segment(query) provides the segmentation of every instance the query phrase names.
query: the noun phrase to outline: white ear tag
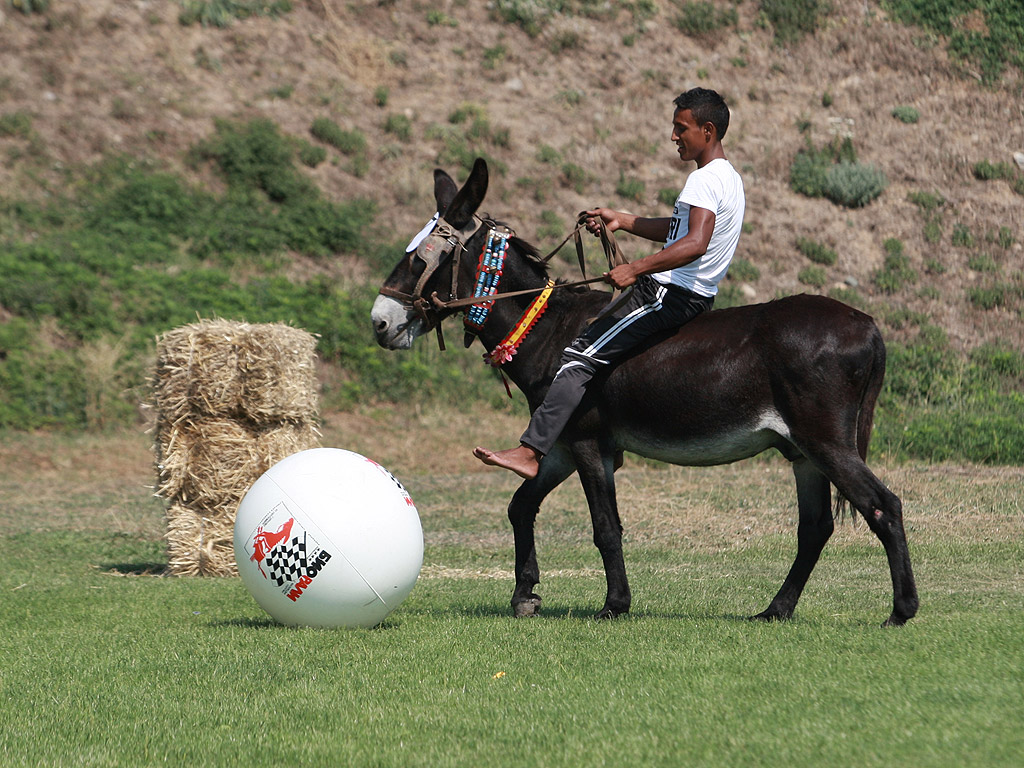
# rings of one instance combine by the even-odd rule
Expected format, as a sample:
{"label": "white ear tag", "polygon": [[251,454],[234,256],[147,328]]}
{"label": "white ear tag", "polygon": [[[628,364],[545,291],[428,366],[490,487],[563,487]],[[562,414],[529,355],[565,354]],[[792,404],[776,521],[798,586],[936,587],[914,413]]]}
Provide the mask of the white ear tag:
{"label": "white ear tag", "polygon": [[440,217],[440,213],[435,213],[431,220],[426,224],[420,232],[416,234],[406,249],[406,253],[410,253],[416,250],[422,241],[427,237],[437,224]]}

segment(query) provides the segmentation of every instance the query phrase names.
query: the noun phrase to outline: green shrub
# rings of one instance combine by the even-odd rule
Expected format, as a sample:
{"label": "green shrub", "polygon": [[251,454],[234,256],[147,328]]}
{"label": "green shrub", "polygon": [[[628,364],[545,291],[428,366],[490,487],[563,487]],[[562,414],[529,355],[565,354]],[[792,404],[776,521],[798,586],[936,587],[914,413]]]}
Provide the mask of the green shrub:
{"label": "green shrub", "polygon": [[998,283],[993,285],[969,287],[967,290],[967,296],[968,300],[975,308],[983,310],[989,310],[1004,306],[1006,304],[1009,293],[1009,286]]}
{"label": "green shrub", "polygon": [[644,202],[646,186],[643,181],[633,177],[627,178],[621,171],[619,180],[616,186],[616,193],[623,198],[637,202]]}
{"label": "green shrub", "polygon": [[0,137],[27,138],[31,135],[32,129],[32,119],[30,115],[23,111],[17,111],[0,115]]}
{"label": "green shrub", "polygon": [[314,145],[307,141],[302,140],[299,142],[298,157],[301,162],[308,167],[314,168],[326,160],[327,154],[325,149],[321,146]]}
{"label": "green shrub", "polygon": [[928,213],[936,210],[944,205],[946,201],[940,194],[936,193],[921,191],[908,193],[908,200],[922,210],[922,212]]}
{"label": "green shrub", "polygon": [[[895,19],[926,28],[942,36],[954,61],[960,63],[965,74],[979,72],[984,83],[996,84],[1007,67],[1014,67],[1024,72],[1024,7],[1020,3],[995,0],[887,0],[886,6]],[[965,15],[971,11],[981,15],[982,25],[969,25],[960,23]]]}
{"label": "green shrub", "polygon": [[828,169],[823,186],[824,195],[834,203],[851,208],[856,208],[866,206],[883,192],[888,183],[884,174],[873,166],[857,163],[842,162]]}
{"label": "green shrub", "polygon": [[1011,180],[1017,176],[1018,172],[1015,166],[1008,162],[1003,161],[996,163],[992,163],[986,159],[977,163],[973,167],[973,173],[976,178],[980,180]]}
{"label": "green shrub", "polygon": [[237,187],[261,189],[272,200],[281,202],[303,198],[313,193],[313,184],[294,167],[295,148],[293,142],[280,133],[275,124],[266,119],[258,118],[243,124],[219,119],[215,124],[215,135],[200,142],[190,153],[193,161],[205,160],[214,162],[229,183]]}
{"label": "green shrub", "polygon": [[760,277],[760,272],[758,268],[748,260],[740,257],[741,258],[734,258],[729,268],[728,276],[736,280],[748,282],[756,282]]}
{"label": "green shrub", "polygon": [[897,106],[892,111],[892,116],[896,119],[906,124],[916,124],[919,119],[919,113],[916,108],[909,106]]}
{"label": "green shrub", "polygon": [[911,268],[909,258],[904,254],[902,242],[895,238],[888,238],[883,245],[886,251],[883,267],[875,272],[873,276],[873,281],[877,287],[885,293],[892,294],[899,292],[906,285],[917,281],[917,273]]}
{"label": "green shrub", "polygon": [[975,245],[975,238],[968,225],[957,223],[954,226],[951,242],[954,247],[971,248]]}
{"label": "green shrub", "polygon": [[854,307],[862,310],[866,309],[867,303],[861,294],[855,288],[849,287],[834,287],[828,292],[830,297]]}
{"label": "green shrub", "polygon": [[182,9],[179,15],[179,23],[186,26],[198,23],[205,27],[210,26],[223,28],[231,25],[235,20],[248,18],[252,16],[278,16],[292,10],[292,0],[183,0]]}
{"label": "green shrub", "polygon": [[802,284],[817,288],[822,288],[827,284],[828,278],[827,272],[824,267],[817,265],[811,265],[800,270],[797,276],[798,281]]}
{"label": "green shrub", "polygon": [[680,5],[679,13],[674,17],[673,22],[676,28],[687,35],[699,37],[706,36],[723,29],[736,26],[738,22],[738,14],[734,8],[720,6],[706,0],[687,0]]}
{"label": "green shrub", "polygon": [[827,266],[831,266],[835,264],[837,260],[837,253],[823,244],[808,238],[801,237],[797,241],[797,247],[800,252],[813,262]]}
{"label": "green shrub", "polygon": [[426,19],[428,26],[438,26],[457,27],[459,22],[442,11],[436,10],[427,10]]}
{"label": "green shrub", "polygon": [[386,133],[392,134],[403,141],[407,141],[411,138],[412,128],[412,121],[408,116],[401,114],[389,114],[385,120],[384,129]]}
{"label": "green shrub", "polygon": [[492,6],[492,11],[501,21],[517,25],[533,38],[541,33],[543,23],[554,11],[558,4],[553,0],[495,0]]}
{"label": "green shrub", "polygon": [[358,129],[349,131],[343,129],[331,119],[321,116],[313,121],[310,131],[313,136],[319,140],[334,147],[346,155],[355,155],[366,152],[366,138]]}
{"label": "green shrub", "polygon": [[981,272],[998,272],[1000,268],[998,264],[990,253],[979,253],[973,255],[968,258],[968,266],[972,271]]}
{"label": "green shrub", "polygon": [[13,8],[19,10],[24,14],[43,13],[50,8],[50,0],[11,0],[11,4]]}
{"label": "green shrub", "polygon": [[483,67],[487,70],[494,70],[505,58],[508,52],[506,47],[502,43],[493,47],[484,49],[483,54]]}
{"label": "green shrub", "polygon": [[784,45],[796,43],[815,31],[820,16],[827,12],[828,8],[827,0],[761,0],[760,5],[761,14],[771,25],[774,32],[775,42],[780,45]]}
{"label": "green shrub", "polygon": [[790,185],[793,190],[808,197],[825,197],[828,186],[828,175],[834,164],[841,162],[856,163],[856,152],[849,137],[842,140],[836,139],[821,148],[815,148],[808,137],[806,145],[796,155],[790,169]]}
{"label": "green shrub", "polygon": [[674,207],[679,195],[679,190],[673,187],[667,188],[660,188],[657,194],[657,200],[665,206]]}

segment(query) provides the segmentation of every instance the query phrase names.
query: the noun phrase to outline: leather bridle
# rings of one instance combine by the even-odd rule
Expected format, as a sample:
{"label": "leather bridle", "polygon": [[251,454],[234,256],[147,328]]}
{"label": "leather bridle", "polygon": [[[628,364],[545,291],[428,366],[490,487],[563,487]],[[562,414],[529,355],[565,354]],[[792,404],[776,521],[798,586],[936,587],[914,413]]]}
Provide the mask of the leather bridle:
{"label": "leather bridle", "polygon": [[[493,227],[501,226],[491,220],[474,216],[467,228],[459,230],[441,216],[435,226],[409,254],[410,258],[418,258],[426,265],[410,294],[385,286],[379,288],[379,294],[395,299],[418,316],[424,323],[427,330],[436,329],[440,350],[446,350],[440,322],[453,312],[479,302],[479,297],[458,298],[458,280],[462,256],[466,250],[466,244],[485,223]],[[540,260],[545,264],[570,240],[574,238],[583,280],[555,284],[554,288],[566,288],[604,281],[604,277],[586,278],[580,232],[586,226],[587,212],[582,212],[578,218],[576,226],[557,247]],[[452,272],[450,290],[447,299],[441,299],[434,290],[428,299],[422,293],[426,284],[450,254],[452,258]],[[603,221],[598,218],[601,243],[610,268],[627,261],[620,251],[612,233],[607,230]],[[502,293],[489,297],[488,301],[540,293],[545,287]],[[613,294],[613,304],[617,303],[618,293],[617,289]]]}

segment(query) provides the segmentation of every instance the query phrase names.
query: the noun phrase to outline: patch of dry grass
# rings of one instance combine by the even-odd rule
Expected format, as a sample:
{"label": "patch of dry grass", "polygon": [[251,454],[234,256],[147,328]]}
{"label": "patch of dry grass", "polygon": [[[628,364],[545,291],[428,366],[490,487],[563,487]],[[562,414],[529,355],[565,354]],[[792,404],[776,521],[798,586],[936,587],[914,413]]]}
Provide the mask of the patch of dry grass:
{"label": "patch of dry grass", "polygon": [[[512,538],[505,507],[519,482],[509,474],[480,466],[470,451],[479,442],[497,443],[495,435],[517,435],[522,420],[514,414],[478,417],[436,412],[417,413],[411,418],[395,418],[398,411],[330,414],[325,421],[323,445],[362,452],[391,469],[409,489],[422,516],[428,552],[427,576],[440,568],[447,576],[467,567],[462,562],[429,563],[431,547],[454,547],[493,553],[496,572],[507,575]],[[32,530],[101,530],[159,539],[163,531],[163,506],[153,495],[154,475],[150,436],[142,432],[84,435],[8,433],[0,445],[0,530],[10,533]],[[627,546],[706,552],[753,545],[775,536],[796,537],[796,503],[794,483],[787,463],[776,457],[711,468],[670,467],[629,459],[617,475],[617,491]],[[950,546],[1006,543],[1024,538],[1024,468],[908,464],[875,467],[876,473],[903,499],[909,542],[946,541]],[[538,539],[588,547],[592,532],[583,493],[573,477],[550,495],[538,519]],[[865,523],[848,518],[839,524],[830,546],[877,545]]]}

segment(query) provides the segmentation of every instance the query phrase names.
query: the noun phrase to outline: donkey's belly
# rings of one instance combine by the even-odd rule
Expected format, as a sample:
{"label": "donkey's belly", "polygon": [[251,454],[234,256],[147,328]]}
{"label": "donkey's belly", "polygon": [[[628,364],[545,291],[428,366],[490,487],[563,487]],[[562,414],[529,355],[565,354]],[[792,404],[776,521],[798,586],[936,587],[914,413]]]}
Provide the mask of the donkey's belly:
{"label": "donkey's belly", "polygon": [[707,466],[728,463],[751,457],[771,447],[779,447],[789,441],[789,429],[776,411],[767,411],[743,422],[719,424],[714,428],[701,430],[683,429],[672,430],[670,423],[662,423],[655,429],[625,423],[615,430],[616,441],[624,449],[646,457],[675,464],[693,466]]}

